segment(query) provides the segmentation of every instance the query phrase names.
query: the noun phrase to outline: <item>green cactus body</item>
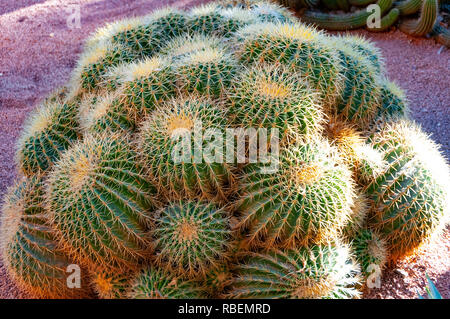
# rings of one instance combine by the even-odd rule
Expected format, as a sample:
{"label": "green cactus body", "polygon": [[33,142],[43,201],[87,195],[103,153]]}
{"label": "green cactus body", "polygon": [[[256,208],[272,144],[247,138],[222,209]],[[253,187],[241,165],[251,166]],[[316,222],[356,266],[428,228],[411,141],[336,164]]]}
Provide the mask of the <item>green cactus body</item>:
{"label": "green cactus body", "polygon": [[118,271],[114,269],[103,268],[99,267],[94,267],[95,269],[90,271],[91,273],[91,285],[97,296],[102,299],[122,299],[126,298],[129,288],[131,279],[135,272],[127,271]]}
{"label": "green cactus body", "polygon": [[383,57],[380,50],[370,41],[365,38],[361,36],[352,36],[346,35],[348,36],[341,36],[336,39],[336,45],[340,47],[342,43],[368,59],[369,59],[375,68],[377,73],[381,74],[385,72],[384,58]]}
{"label": "green cactus body", "polygon": [[363,127],[374,118],[379,102],[380,91],[378,86],[377,77],[377,72],[370,61],[351,48],[343,46],[340,46],[337,50],[339,54],[341,61],[343,76],[345,78],[344,89],[340,97],[336,106],[330,108],[330,112],[361,127]]}
{"label": "green cactus body", "polygon": [[224,24],[226,24],[226,18],[221,15],[220,11],[218,6],[214,4],[208,4],[202,6],[196,7],[192,9],[188,17],[187,24],[189,34],[190,33],[198,33],[208,35],[213,35],[222,36],[227,32],[224,29]]}
{"label": "green cactus body", "polygon": [[23,174],[27,176],[44,173],[58,160],[62,152],[66,150],[78,137],[77,131],[78,125],[76,118],[77,110],[76,102],[67,102],[57,99],[56,101],[44,103],[40,108],[36,110],[26,122],[22,135],[18,143],[18,149],[16,157],[18,165]]}
{"label": "green cactus body", "polygon": [[154,188],[144,177],[142,170],[137,163],[137,155],[130,145],[129,137],[116,134],[103,133],[99,135],[86,135],[83,141],[75,145],[63,155],[49,177],[48,200],[51,219],[58,233],[61,243],[76,261],[88,265],[92,263],[105,267],[136,267],[136,263],[148,256],[149,250],[149,211],[153,206],[150,196],[154,193]]}
{"label": "green cactus body", "polygon": [[[151,21],[151,25],[154,31],[157,35],[159,45],[162,46],[168,41],[185,33],[188,31],[187,22],[187,17],[185,13],[179,10],[173,8],[167,7],[153,12],[150,16]],[[151,39],[155,39],[154,35]]]}
{"label": "green cactus body", "polygon": [[132,107],[128,107],[122,100],[120,90],[113,93],[105,93],[105,95],[99,97],[96,95],[90,95],[84,98],[80,105],[78,117],[79,117],[80,126],[84,131],[86,133],[100,133],[107,130],[116,131],[133,131],[137,117],[136,109]]}
{"label": "green cactus body", "polygon": [[350,6],[348,0],[337,0],[336,2],[339,8],[340,9],[344,11],[344,12],[348,12],[350,10]]}
{"label": "green cactus body", "polygon": [[400,24],[399,29],[403,32],[416,37],[424,36],[432,31],[434,25],[438,14],[438,0],[424,0],[422,6],[420,14],[418,20],[409,20],[405,21]]}
{"label": "green cactus body", "polygon": [[283,138],[294,138],[300,135],[310,136],[320,131],[324,120],[318,96],[298,74],[292,72],[281,66],[259,65],[244,71],[229,94],[229,106],[230,114],[235,118],[234,122],[240,127],[253,128],[257,127],[272,128],[279,128]]}
{"label": "green cactus body", "polygon": [[216,48],[207,48],[192,52],[179,59],[174,67],[178,77],[178,79],[181,83],[181,88],[188,93],[194,93],[200,95],[204,95],[213,98],[223,97],[226,89],[230,86],[232,81],[235,77],[237,72],[237,61],[221,46]]}
{"label": "green cactus body", "polygon": [[285,246],[324,242],[335,236],[346,222],[351,212],[351,207],[354,194],[351,173],[344,165],[338,165],[340,161],[332,148],[324,141],[311,141],[305,144],[293,145],[280,151],[279,167],[277,171],[271,174],[265,174],[261,169],[261,165],[255,164],[250,164],[245,168],[240,190],[241,197],[236,204],[237,210],[240,215],[239,227],[248,234],[248,241],[251,245],[269,247],[276,245]]}
{"label": "green cactus body", "polygon": [[[330,13],[326,13],[315,11],[306,11],[301,17],[302,22],[311,23],[317,25],[318,27],[330,30],[337,30],[339,31],[357,29],[366,26],[368,17],[373,13],[364,9],[352,13],[340,14]],[[381,15],[385,14],[392,6],[392,0],[378,0],[377,4],[380,8],[381,12]]]}
{"label": "green cactus body", "polygon": [[152,236],[155,238],[155,245],[157,253],[157,262],[161,267],[181,276],[193,278],[204,277],[207,272],[212,268],[222,263],[229,249],[229,244],[231,237],[231,232],[227,215],[225,211],[212,204],[192,201],[171,202],[167,207],[160,210],[156,222],[156,226]]}
{"label": "green cactus body", "polygon": [[374,267],[379,267],[379,271],[383,269],[386,263],[387,259],[387,253],[386,244],[384,240],[375,232],[371,230],[367,229],[362,229],[353,237],[351,244],[352,249],[357,261],[360,266],[362,274],[367,277],[375,271],[378,270]]}
{"label": "green cactus body", "polygon": [[250,253],[248,257],[235,268],[237,275],[233,282],[229,296],[233,298],[280,298],[285,299],[348,298],[357,298],[360,294],[356,289],[350,287],[358,282],[357,273],[359,268],[351,261],[351,255],[347,246],[340,244],[336,245],[327,245],[313,246],[284,250],[272,250],[264,254]]}
{"label": "green cactus body", "polygon": [[366,195],[363,190],[358,188],[356,192],[356,196],[353,202],[352,211],[351,215],[347,223],[343,229],[341,236],[347,241],[351,241],[363,228],[366,228],[370,204],[368,199]]}
{"label": "green cactus body", "polygon": [[367,27],[367,31],[368,30],[372,32],[382,32],[386,31],[395,23],[396,23],[400,15],[400,11],[396,8],[392,8],[385,16],[383,16],[380,22],[380,27],[372,27],[374,28]]}
{"label": "green cactus body", "polygon": [[[209,139],[206,135],[202,138],[208,128],[222,134],[229,125],[226,112],[221,106],[215,105],[209,100],[194,96],[188,96],[169,101],[157,108],[143,124],[138,139],[139,148],[144,158],[144,165],[148,170],[149,175],[155,180],[161,194],[170,200],[187,197],[192,198],[208,198],[212,200],[225,201],[234,190],[235,179],[232,165],[225,162],[224,155],[222,151],[222,144],[214,151]],[[205,152],[211,147],[211,153]]]}
{"label": "green cactus body", "polygon": [[[338,3],[337,5],[337,0],[321,0],[321,2],[327,9],[332,10],[338,10],[339,8]],[[312,9],[315,7],[310,8]]]}
{"label": "green cactus body", "polygon": [[340,64],[334,49],[326,43],[324,35],[312,28],[310,28],[299,23],[291,24],[278,24],[267,23],[263,24],[254,24],[244,28],[238,32],[238,37],[241,41],[238,51],[241,61],[248,63],[265,62],[269,64],[280,63],[292,68],[296,72],[300,72],[305,78],[311,82],[312,86],[320,92],[325,105],[333,105],[340,94],[343,84],[343,79],[340,72]]}
{"label": "green cactus body", "polygon": [[42,178],[37,175],[28,179],[24,179],[11,188],[6,196],[2,211],[0,238],[2,245],[2,251],[3,262],[7,271],[18,285],[33,297],[42,298],[63,298],[88,297],[85,288],[68,289],[66,280],[67,276],[66,267],[72,263],[64,256],[58,246],[53,232],[48,222],[48,215],[44,206],[44,186]]}
{"label": "green cactus body", "polygon": [[400,121],[392,124],[387,123],[383,129],[373,137],[374,145],[383,152],[388,165],[384,172],[366,187],[366,192],[372,201],[372,214],[369,220],[369,226],[379,233],[386,240],[391,260],[410,254],[433,235],[439,233],[438,231],[448,217],[449,200],[450,200],[448,183],[450,179],[449,167],[440,153],[437,147],[415,124],[405,121]]}
{"label": "green cactus body", "polygon": [[164,47],[160,51],[161,56],[166,57],[175,63],[188,56],[193,53],[208,50],[223,48],[222,42],[221,38],[213,36],[209,36],[201,34],[189,35],[188,34],[175,38],[171,41]]}
{"label": "green cactus body", "polygon": [[409,112],[407,100],[405,94],[402,89],[398,87],[395,83],[384,78],[381,82],[381,104],[378,111],[378,117],[382,116],[390,118],[395,117],[403,117],[407,116]]}
{"label": "green cactus body", "polygon": [[192,281],[181,279],[161,269],[151,267],[143,270],[133,279],[131,287],[127,297],[134,299],[198,299],[204,297],[204,292]]}
{"label": "green cactus body", "polygon": [[130,107],[136,109],[138,114],[143,115],[152,111],[157,103],[164,101],[175,95],[176,85],[176,79],[172,68],[166,59],[156,56],[154,57],[145,59],[141,61],[135,62],[128,66],[125,71],[121,76],[122,86],[124,98],[124,103]]}
{"label": "green cactus body", "polygon": [[232,282],[233,274],[228,264],[225,263],[212,268],[207,272],[205,276],[204,285],[207,289],[207,292],[211,298],[219,298],[224,296],[226,289],[230,286]]}
{"label": "green cactus body", "polygon": [[400,15],[405,16],[405,15],[409,15],[417,13],[420,9],[422,5],[423,0],[405,0],[398,2],[394,3],[394,8],[396,8],[400,11]]}
{"label": "green cactus body", "polygon": [[132,61],[137,55],[125,47],[118,45],[103,44],[95,47],[85,52],[79,61],[72,80],[74,89],[82,93],[85,92],[94,92],[103,87],[99,84],[105,80],[105,76],[110,69],[122,63],[127,63]]}

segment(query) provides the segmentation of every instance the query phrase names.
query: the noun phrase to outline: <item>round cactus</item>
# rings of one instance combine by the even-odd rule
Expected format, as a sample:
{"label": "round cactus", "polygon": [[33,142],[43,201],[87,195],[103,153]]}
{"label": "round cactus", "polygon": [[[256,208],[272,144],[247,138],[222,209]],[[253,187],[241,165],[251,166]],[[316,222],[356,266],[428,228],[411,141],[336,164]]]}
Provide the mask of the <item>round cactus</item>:
{"label": "round cactus", "polygon": [[347,246],[339,244],[337,245],[323,245],[284,250],[272,250],[264,254],[256,253],[251,253],[247,259],[236,266],[236,277],[233,282],[229,296],[235,298],[282,298],[286,299],[335,298],[356,298],[360,295],[359,291],[350,287],[359,281],[357,274],[359,269],[352,261],[350,252]]}
{"label": "round cactus", "polygon": [[337,41],[336,45],[341,61],[341,66],[342,75],[345,79],[344,84],[344,89],[336,104],[330,107],[331,113],[339,116],[347,121],[350,121],[363,128],[375,117],[379,101],[380,92],[378,84],[378,74],[372,63],[368,59],[351,48],[344,46],[339,46]]}
{"label": "round cactus", "polygon": [[143,270],[133,279],[130,290],[127,297],[134,299],[197,299],[202,298],[204,293],[195,282],[181,279],[161,269],[151,267]]}
{"label": "round cactus", "polygon": [[183,202],[172,202],[165,208],[160,211],[156,220],[156,225],[153,235],[155,239],[155,245],[157,253],[157,262],[165,269],[169,269],[174,273],[184,276],[194,278],[205,275],[208,270],[215,267],[223,261],[228,251],[231,234],[227,214],[223,209],[219,209],[212,204],[199,202],[187,201]]}
{"label": "round cactus", "polygon": [[188,32],[191,33],[200,33],[208,35],[224,35],[225,32],[224,27],[226,20],[226,18],[222,16],[220,12],[220,7],[216,4],[212,3],[193,8],[190,12],[187,22]]}
{"label": "round cactus", "polygon": [[250,5],[250,9],[251,13],[255,15],[260,21],[265,22],[270,22],[275,23],[279,22],[284,23],[293,22],[295,21],[291,12],[287,9],[279,5],[272,2],[266,1],[258,1],[255,3]]}
{"label": "round cactus", "polygon": [[67,284],[67,276],[66,269],[71,263],[60,250],[55,239],[55,235],[48,222],[48,214],[44,206],[44,185],[41,176],[35,176],[28,179],[24,178],[8,190],[2,210],[0,236],[2,258],[7,271],[17,284],[21,288],[33,297],[42,298],[64,298],[87,297],[87,290],[83,288],[69,288]]}
{"label": "round cactus", "polygon": [[370,205],[369,201],[365,193],[361,189],[357,189],[356,193],[356,197],[355,197],[353,202],[352,211],[347,223],[344,227],[342,233],[342,237],[348,240],[350,240],[356,236],[356,234],[366,227]]}
{"label": "round cactus", "polygon": [[145,114],[153,110],[156,104],[169,98],[175,95],[175,76],[173,72],[172,67],[165,58],[156,56],[152,58],[148,58],[131,64],[127,66],[122,75],[124,102],[127,106],[136,109],[141,114]]}
{"label": "round cactus", "polygon": [[318,89],[326,105],[333,105],[340,94],[343,87],[343,78],[341,72],[341,65],[334,48],[328,44],[324,35],[320,32],[314,29],[299,23],[288,24],[270,23],[251,24],[237,32],[237,37],[240,43],[238,51],[241,61],[248,63],[262,61],[270,64],[279,63],[286,65],[309,80],[314,88]]}
{"label": "round cactus", "polygon": [[131,279],[133,275],[133,272],[127,271],[121,271],[117,272],[117,270],[99,267],[94,267],[95,269],[91,271],[91,284],[94,291],[100,299],[122,299],[126,298],[129,288]]}
{"label": "round cactus", "polygon": [[235,33],[241,28],[245,26],[256,22],[257,18],[251,11],[236,7],[229,8],[220,10],[221,16],[224,17],[223,29],[223,33],[225,37],[233,37]]}
{"label": "round cactus", "polygon": [[375,270],[375,267],[379,267],[379,271],[383,269],[386,263],[387,259],[387,253],[386,244],[384,240],[375,232],[371,230],[367,229],[362,229],[356,233],[351,243],[351,247],[360,266],[362,274],[366,277],[370,275]]}
{"label": "round cactus", "polygon": [[27,176],[44,173],[58,160],[62,152],[66,150],[78,137],[78,124],[76,119],[77,107],[75,102],[65,102],[55,96],[55,100],[50,99],[42,104],[30,117],[26,123],[22,135],[19,140],[18,145],[17,159],[18,165],[23,173]]}
{"label": "round cactus", "polygon": [[216,298],[223,297],[225,293],[225,289],[232,284],[233,274],[231,270],[229,264],[224,263],[210,269],[206,274],[204,282],[204,286],[205,286],[208,293],[210,297]]}
{"label": "round cactus", "polygon": [[142,170],[137,164],[137,155],[130,145],[129,139],[125,136],[103,133],[99,135],[86,135],[83,141],[75,145],[63,155],[49,177],[48,200],[51,219],[58,233],[61,243],[76,261],[88,264],[95,263],[101,266],[120,267],[136,267],[136,263],[149,255],[149,210],[153,207],[150,196],[153,192],[154,188],[144,177]]}
{"label": "round cactus", "polygon": [[220,48],[224,48],[221,42],[221,38],[213,36],[209,36],[202,34],[197,34],[191,35],[187,34],[175,38],[172,40],[165,46],[161,49],[160,54],[170,59],[171,61],[176,62],[193,53],[198,52]]}
{"label": "round cactus", "polygon": [[107,130],[116,131],[130,131],[134,129],[137,117],[136,109],[126,104],[121,97],[122,91],[117,91],[113,93],[106,93],[102,96],[94,95],[87,95],[80,104],[78,117],[79,117],[80,126],[85,133],[100,133]]}
{"label": "round cactus", "polygon": [[221,97],[225,94],[225,89],[229,87],[237,72],[237,63],[231,55],[222,47],[210,47],[204,49],[191,52],[186,54],[177,61],[175,68],[178,78],[181,83],[181,89],[189,93],[195,93],[201,95],[205,95],[209,97]]}
{"label": "round cactus", "polygon": [[278,128],[283,137],[295,137],[299,135],[311,135],[320,131],[324,119],[319,100],[318,94],[310,88],[303,78],[281,66],[274,67],[263,65],[251,68],[245,71],[236,82],[229,94],[229,108],[235,122],[240,126],[252,128]]}
{"label": "round cactus", "polygon": [[398,87],[395,83],[384,78],[381,82],[381,104],[378,110],[378,118],[380,116],[389,118],[392,117],[405,117],[409,115],[408,103],[405,94],[402,89]]}
{"label": "round cactus", "polygon": [[283,245],[317,243],[326,241],[335,236],[345,224],[351,213],[351,207],[354,194],[351,173],[344,165],[340,165],[340,160],[333,149],[324,141],[310,141],[309,143],[294,145],[280,151],[279,168],[274,174],[264,174],[261,170],[261,165],[255,164],[250,164],[246,167],[240,191],[241,196],[237,204],[237,209],[241,216],[240,224],[241,228],[247,231],[249,242],[266,247],[279,243]]}
{"label": "round cactus", "polygon": [[381,73],[385,71],[384,59],[380,50],[372,42],[361,36],[343,36],[338,38],[337,41],[351,48],[355,51],[368,59],[372,63],[376,70],[376,72]]}
{"label": "round cactus", "polygon": [[415,124],[405,121],[399,121],[386,124],[384,128],[373,137],[374,146],[383,152],[384,158],[388,163],[384,172],[366,187],[366,192],[372,201],[371,214],[369,221],[369,226],[379,233],[386,241],[391,260],[393,260],[411,253],[433,235],[438,234],[438,230],[448,221],[450,195],[448,183],[450,179],[449,167],[436,146]]}
{"label": "round cactus", "polygon": [[[155,11],[150,15],[151,25],[155,33],[158,35],[159,41],[158,41],[160,46],[164,45],[168,41],[179,36],[188,31],[187,22],[187,15],[182,11],[171,7],[167,7]],[[151,39],[155,38],[154,34]]]}
{"label": "round cactus", "polygon": [[[221,106],[214,105],[211,101],[193,96],[171,100],[158,107],[143,124],[138,139],[139,148],[144,160],[144,165],[148,170],[149,175],[154,179],[161,194],[170,200],[186,197],[195,198],[206,198],[225,201],[234,190],[235,179],[233,171],[232,163],[227,163],[221,147],[215,148],[207,137],[208,131],[212,130],[222,136],[228,124],[226,112]],[[212,152],[206,152],[209,148]]]}

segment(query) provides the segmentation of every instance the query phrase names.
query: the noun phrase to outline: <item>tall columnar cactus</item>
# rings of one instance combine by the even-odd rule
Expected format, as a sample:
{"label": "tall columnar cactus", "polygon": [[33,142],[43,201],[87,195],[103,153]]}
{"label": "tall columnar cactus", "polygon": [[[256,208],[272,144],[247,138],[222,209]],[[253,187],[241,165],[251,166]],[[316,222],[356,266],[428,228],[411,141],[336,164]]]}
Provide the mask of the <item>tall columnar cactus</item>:
{"label": "tall columnar cactus", "polygon": [[165,270],[152,267],[148,267],[139,272],[132,281],[129,293],[126,295],[130,298],[135,299],[196,299],[204,297],[204,292],[199,287],[197,283],[192,281],[182,279],[171,274]]}
{"label": "tall columnar cactus", "polygon": [[76,116],[77,112],[76,101],[65,101],[57,97],[54,99],[50,99],[43,103],[30,117],[25,124],[24,129],[18,143],[18,150],[16,156],[19,168],[25,176],[30,176],[47,172],[52,165],[58,160],[62,152],[66,150],[78,137],[78,124]]}
{"label": "tall columnar cactus", "polygon": [[231,239],[231,232],[229,222],[229,218],[227,212],[218,208],[214,204],[191,201],[181,201],[179,202],[173,202],[159,212],[153,236],[155,239],[155,245],[157,253],[157,263],[161,265],[161,268],[168,269],[172,272],[182,276],[194,278],[204,277],[209,270],[216,267],[222,263],[228,253]]}
{"label": "tall columnar cactus", "polygon": [[351,213],[351,208],[354,195],[353,184],[350,171],[340,163],[340,159],[325,141],[310,141],[309,143],[294,145],[281,149],[278,170],[271,174],[264,174],[261,170],[261,165],[255,164],[249,164],[245,169],[240,191],[240,198],[235,206],[240,214],[240,225],[243,230],[248,233],[248,241],[254,245],[268,247],[275,245],[283,246],[316,243],[326,241],[335,236],[345,224]]}
{"label": "tall columnar cactus", "polygon": [[418,20],[408,20],[403,22],[399,27],[401,31],[410,35],[419,37],[427,34],[431,32],[435,23],[438,12],[439,5],[438,0],[423,0],[422,6]]}
{"label": "tall columnar cactus", "polygon": [[233,86],[229,95],[229,107],[231,116],[239,127],[250,128],[278,128],[283,138],[294,138],[300,135],[310,136],[319,132],[324,121],[324,116],[320,104],[320,100],[318,95],[301,76],[281,66],[258,65],[243,72]]}
{"label": "tall columnar cactus", "polygon": [[145,178],[141,167],[137,164],[137,155],[130,145],[128,137],[115,134],[103,133],[99,135],[88,135],[64,154],[50,175],[48,189],[48,209],[61,243],[76,261],[85,264],[97,263],[101,266],[120,267],[136,267],[136,263],[149,255],[149,216],[153,207],[150,196],[153,192],[154,188]]}
{"label": "tall columnar cactus", "polygon": [[142,115],[150,112],[155,109],[155,105],[160,102],[166,100],[175,95],[176,85],[175,75],[171,64],[163,57],[157,56],[134,62],[126,67],[121,77],[124,98],[124,102],[127,106],[137,110],[138,113]]}
{"label": "tall columnar cactus", "polygon": [[367,277],[375,271],[382,270],[386,264],[387,258],[388,253],[387,252],[386,243],[377,233],[372,230],[363,228],[355,234],[351,243],[352,250],[361,268],[361,271],[364,277]]}
{"label": "tall columnar cactus", "polygon": [[[357,29],[366,26],[367,20],[372,13],[371,11],[367,11],[366,9],[362,9],[354,12],[342,14],[330,13],[326,13],[317,11],[309,10],[302,14],[300,19],[304,22],[309,23],[319,26],[318,27],[330,30],[348,30]],[[392,6],[393,0],[378,0],[377,5],[379,6],[382,17]]]}
{"label": "tall columnar cactus", "polygon": [[378,73],[383,73],[385,68],[384,59],[379,48],[375,46],[372,42],[361,36],[357,36],[347,35],[345,36],[341,36],[336,39],[336,45],[341,47],[341,43],[352,49],[356,52],[367,58],[373,65]]}
{"label": "tall columnar cactus", "polygon": [[48,222],[48,214],[44,206],[44,183],[42,177],[35,176],[28,179],[24,178],[14,186],[10,188],[6,196],[2,210],[0,235],[2,260],[8,273],[21,288],[33,297],[42,298],[64,298],[87,297],[84,278],[81,283],[83,288],[68,288],[66,268],[72,263],[64,255],[59,248],[55,239],[55,235]]}
{"label": "tall columnar cactus", "polygon": [[138,139],[138,144],[144,160],[144,165],[152,179],[154,179],[161,194],[170,200],[186,197],[193,198],[207,198],[222,201],[226,200],[235,187],[235,177],[233,171],[232,163],[227,163],[221,144],[217,148],[211,140],[211,133],[215,132],[222,136],[229,125],[226,110],[222,107],[206,99],[194,96],[188,96],[171,100],[157,108],[143,124]]}
{"label": "tall columnar cactus", "polygon": [[334,48],[328,44],[324,35],[314,29],[298,23],[287,23],[283,24],[265,23],[260,24],[254,24],[242,29],[237,33],[237,37],[240,41],[239,45],[238,54],[242,62],[249,63],[265,62],[269,64],[280,63],[285,65],[302,74],[306,79],[310,81],[313,87],[319,90],[326,105],[333,105],[338,97],[341,93],[343,86],[343,78],[341,72],[341,65]]}
{"label": "tall columnar cactus", "polygon": [[341,95],[337,100],[337,104],[330,107],[330,112],[363,128],[375,117],[379,103],[380,91],[378,85],[378,74],[372,63],[365,57],[351,48],[346,46],[339,46],[339,42],[335,44],[340,58],[342,76],[345,78],[343,91]]}
{"label": "tall columnar cactus", "polygon": [[191,52],[185,55],[178,60],[175,65],[175,71],[180,82],[181,89],[189,93],[195,93],[201,95],[205,95],[212,98],[224,96],[226,89],[230,86],[232,81],[235,77],[237,72],[237,63],[234,58],[223,46],[219,47],[211,47]]}
{"label": "tall columnar cactus", "polygon": [[366,27],[368,31],[375,32],[383,32],[389,30],[398,20],[400,16],[400,11],[396,8],[392,8],[381,18],[379,26],[378,25],[372,26],[368,26]]}
{"label": "tall columnar cactus", "polygon": [[366,187],[366,191],[372,202],[372,212],[369,221],[369,226],[378,232],[386,240],[390,258],[394,260],[397,258],[411,253],[440,229],[448,218],[450,197],[448,184],[450,179],[449,168],[437,147],[415,124],[403,121],[386,124],[384,128],[372,138],[377,149],[384,152],[384,157],[388,164],[387,170]]}
{"label": "tall columnar cactus", "polygon": [[416,13],[420,10],[423,0],[403,0],[405,1],[401,1],[394,4],[394,8],[397,8],[400,12],[401,15],[410,15]]}
{"label": "tall columnar cactus", "polygon": [[236,270],[237,274],[233,282],[229,296],[235,298],[283,298],[287,299],[336,298],[358,298],[360,293],[354,288],[350,287],[360,280],[357,276],[358,268],[351,258],[351,254],[347,246],[341,244],[304,247],[285,250],[272,250],[266,253],[251,253],[244,261],[237,265]]}

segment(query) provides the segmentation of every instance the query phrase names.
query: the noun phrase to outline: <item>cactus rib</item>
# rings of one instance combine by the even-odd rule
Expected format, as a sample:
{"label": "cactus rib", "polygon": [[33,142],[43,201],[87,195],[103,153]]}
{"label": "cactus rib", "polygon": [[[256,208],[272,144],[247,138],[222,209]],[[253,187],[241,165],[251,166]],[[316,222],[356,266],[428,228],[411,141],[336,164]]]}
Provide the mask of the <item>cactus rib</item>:
{"label": "cactus rib", "polygon": [[420,14],[418,20],[410,20],[402,22],[399,27],[401,31],[408,34],[412,36],[418,37],[423,36],[431,32],[435,23],[437,17],[438,9],[438,0],[424,0],[422,6]]}

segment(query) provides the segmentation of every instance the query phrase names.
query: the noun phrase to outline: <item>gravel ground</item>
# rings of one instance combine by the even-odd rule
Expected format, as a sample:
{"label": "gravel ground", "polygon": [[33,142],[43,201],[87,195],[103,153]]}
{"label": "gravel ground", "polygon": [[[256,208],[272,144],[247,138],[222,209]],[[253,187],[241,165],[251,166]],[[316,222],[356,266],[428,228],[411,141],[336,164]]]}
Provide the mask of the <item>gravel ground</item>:
{"label": "gravel ground", "polygon": [[[12,184],[16,175],[14,165],[15,144],[25,117],[44,96],[66,82],[81,50],[83,41],[87,35],[105,22],[128,16],[140,15],[165,5],[175,5],[181,7],[187,7],[208,1],[204,0],[79,0],[75,1],[61,0],[17,0],[0,2],[0,199],[8,186]],[[412,115],[442,148],[445,157],[450,158],[450,136],[448,132],[450,121],[450,50],[442,48],[431,40],[410,38],[398,31],[380,34],[357,31],[375,41],[385,56],[389,77],[397,82],[406,91],[411,104]],[[384,271],[381,288],[364,292],[364,298],[415,298],[418,292],[424,293],[426,271],[444,296],[450,299],[450,226],[440,238],[433,243],[426,246],[416,256],[401,261]],[[16,288],[6,274],[0,261],[0,298],[22,298],[27,296]],[[81,3],[81,29],[67,29],[67,5]]]}

